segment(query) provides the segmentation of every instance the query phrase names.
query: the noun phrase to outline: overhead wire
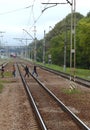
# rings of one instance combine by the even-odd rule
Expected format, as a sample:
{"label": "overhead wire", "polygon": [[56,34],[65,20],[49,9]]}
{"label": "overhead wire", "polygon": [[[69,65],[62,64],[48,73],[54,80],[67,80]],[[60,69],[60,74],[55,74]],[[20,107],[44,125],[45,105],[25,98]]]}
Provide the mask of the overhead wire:
{"label": "overhead wire", "polygon": [[4,12],[0,13],[0,15],[4,15],[15,12],[19,11],[30,8],[31,7],[33,6],[32,5],[22,8],[17,9]]}
{"label": "overhead wire", "polygon": [[[35,19],[35,18],[34,16],[34,21],[31,27],[30,28],[31,30],[33,26],[34,27],[37,22],[40,18],[44,12],[41,10],[41,12],[39,16]],[[44,8],[46,8],[48,4],[50,1],[51,0],[48,0],[48,1]],[[34,8],[34,3],[33,6]],[[35,3],[35,0],[34,1]],[[34,11],[33,12],[34,14]]]}
{"label": "overhead wire", "polygon": [[[35,2],[36,0],[34,0],[32,1],[31,14],[30,14],[30,19],[32,18],[33,19],[33,23],[31,27],[27,29],[28,30],[30,31],[32,27],[35,27],[35,14],[34,14],[34,6],[35,6]],[[29,20],[30,22],[32,22]],[[26,30],[26,29],[25,30]],[[34,30],[35,31],[35,30]],[[28,32],[28,31],[27,32]]]}
{"label": "overhead wire", "polygon": [[[46,3],[43,10],[42,10],[40,15],[35,19],[34,20],[34,21],[31,27],[30,26],[30,30],[37,22],[40,18],[44,12],[44,10],[48,8],[48,4],[50,3],[50,0],[48,0],[47,3],[47,5]],[[69,0],[65,0],[68,2],[66,3],[59,3],[61,4],[65,4],[69,3],[70,5],[70,1]],[[56,4],[52,6],[51,7],[58,5]],[[34,0],[34,1],[35,1],[36,0]]]}
{"label": "overhead wire", "polygon": [[35,21],[34,11],[33,7],[34,9],[35,0],[33,0],[32,9],[33,20]]}
{"label": "overhead wire", "polygon": [[[33,18],[33,22],[35,18],[34,16],[33,9],[35,1],[36,0],[33,0],[31,10],[28,22],[29,25],[29,23]],[[31,18],[32,18],[32,19],[31,20]]]}
{"label": "overhead wire", "polygon": [[48,4],[50,1],[51,0],[48,0],[47,4],[45,4],[45,6],[43,10],[46,8],[47,8]]}

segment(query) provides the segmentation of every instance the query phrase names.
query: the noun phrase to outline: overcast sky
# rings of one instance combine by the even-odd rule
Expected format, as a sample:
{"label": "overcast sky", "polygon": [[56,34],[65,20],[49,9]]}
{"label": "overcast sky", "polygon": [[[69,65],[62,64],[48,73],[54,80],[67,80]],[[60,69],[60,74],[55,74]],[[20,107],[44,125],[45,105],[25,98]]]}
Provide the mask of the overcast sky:
{"label": "overcast sky", "polygon": [[[46,30],[46,34],[50,29],[49,26],[52,26],[52,28],[60,21],[64,18],[70,13],[71,13],[71,8],[70,4],[57,4],[59,5],[46,9],[43,13],[42,11],[49,6],[53,6],[52,5],[48,5],[42,4],[40,3],[49,3],[53,2],[58,3],[65,3],[68,1],[66,0],[0,0],[0,44],[3,45],[21,45],[19,46],[26,44],[25,40],[24,39],[22,43],[17,39],[20,38],[27,39],[25,38],[31,39],[27,42],[29,43],[32,41],[30,36],[24,31],[22,30],[24,29],[28,31],[32,37],[34,37],[34,33],[36,32],[36,37],[39,39],[43,38],[44,32],[44,30]],[[85,16],[87,15],[87,14],[90,10],[90,0],[76,0],[76,12],[79,12]],[[34,30],[34,26],[36,26],[36,31],[35,31]],[[70,2],[72,1],[70,0],[69,0]]]}

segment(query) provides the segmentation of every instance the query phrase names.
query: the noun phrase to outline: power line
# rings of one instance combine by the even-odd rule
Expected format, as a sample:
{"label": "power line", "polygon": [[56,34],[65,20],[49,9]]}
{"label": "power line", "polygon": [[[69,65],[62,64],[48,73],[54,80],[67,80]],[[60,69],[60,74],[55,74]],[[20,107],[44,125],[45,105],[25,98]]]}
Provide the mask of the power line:
{"label": "power line", "polygon": [[[34,26],[40,18],[42,16],[43,12],[42,9],[40,15],[35,19],[34,15],[34,11],[35,1],[37,0],[33,0],[32,9],[31,8],[33,16],[33,21],[34,19],[32,26],[29,28],[30,30],[33,26],[34,28]],[[48,1],[47,5],[45,5],[44,9],[48,4],[50,0],[48,0]]]}
{"label": "power line", "polygon": [[[42,15],[46,9],[51,8],[49,7],[53,7],[59,4],[68,4],[69,3],[71,6],[72,4],[69,0],[65,0],[68,2],[63,3],[50,3],[50,0],[47,1],[49,2],[45,3],[41,3],[41,4],[45,4],[45,6],[43,10],[42,10],[40,15],[35,19],[34,14],[34,10],[33,9],[35,5],[35,0],[33,0],[32,11],[33,15],[33,19],[34,21],[32,25],[29,29],[30,29],[35,25]],[[47,6],[51,4],[54,4],[50,6]]]}
{"label": "power line", "polygon": [[31,5],[26,7],[13,10],[0,13],[0,15],[3,15],[16,12],[19,11],[30,8],[31,7],[33,6]]}
{"label": "power line", "polygon": [[33,26],[34,28],[34,26],[40,18],[42,16],[43,12],[36,18],[36,21],[35,19],[31,27],[30,26],[30,30]]}

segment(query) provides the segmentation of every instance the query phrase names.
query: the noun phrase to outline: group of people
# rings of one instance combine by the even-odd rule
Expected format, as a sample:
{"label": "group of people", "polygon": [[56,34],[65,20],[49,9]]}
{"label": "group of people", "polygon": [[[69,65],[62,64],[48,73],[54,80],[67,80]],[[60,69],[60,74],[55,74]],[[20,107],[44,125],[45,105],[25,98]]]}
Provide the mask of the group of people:
{"label": "group of people", "polygon": [[[5,68],[3,64],[0,70],[1,70],[1,77],[4,78],[4,76]],[[16,74],[16,69],[14,64],[13,66],[12,74],[15,78]]]}
{"label": "group of people", "polygon": [[[27,65],[26,65],[24,69],[25,69],[25,77],[28,76],[29,78],[29,69]],[[37,69],[36,70],[36,66],[35,64],[33,70],[32,75],[36,74],[36,78],[38,76]]]}
{"label": "group of people", "polygon": [[[27,65],[26,65],[24,69],[25,69],[25,77],[28,76],[29,78],[29,69]],[[12,74],[15,78],[16,76],[16,69],[15,64],[13,64],[13,67]],[[37,69],[36,70],[36,65],[34,65],[32,75],[36,74],[36,78],[38,76]],[[3,79],[4,76],[4,66],[2,64],[1,71],[1,75]]]}

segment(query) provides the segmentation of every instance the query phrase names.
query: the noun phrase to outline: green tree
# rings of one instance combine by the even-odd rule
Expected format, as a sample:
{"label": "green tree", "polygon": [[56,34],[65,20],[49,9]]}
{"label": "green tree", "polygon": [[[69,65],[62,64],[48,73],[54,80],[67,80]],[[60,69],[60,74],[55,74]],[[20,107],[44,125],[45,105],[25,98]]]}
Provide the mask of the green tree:
{"label": "green tree", "polygon": [[77,38],[76,36],[77,40],[77,66],[81,67],[88,68],[90,67],[90,17],[86,17],[82,19],[81,19],[78,24],[77,29]]}

